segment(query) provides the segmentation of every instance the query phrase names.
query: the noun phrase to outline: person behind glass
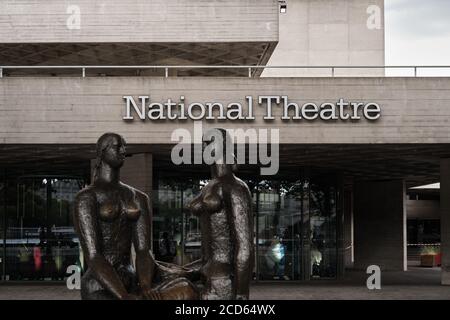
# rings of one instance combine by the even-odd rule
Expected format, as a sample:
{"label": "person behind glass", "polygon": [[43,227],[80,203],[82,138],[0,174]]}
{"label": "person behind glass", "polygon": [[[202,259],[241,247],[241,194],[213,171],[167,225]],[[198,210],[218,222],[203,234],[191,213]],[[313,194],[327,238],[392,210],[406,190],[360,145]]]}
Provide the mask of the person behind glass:
{"label": "person behind glass", "polygon": [[[119,134],[107,133],[100,137],[97,143],[97,162],[94,170],[93,183],[79,192],[76,196],[74,208],[74,225],[79,236],[83,252],[88,268],[81,279],[81,299],[196,299],[196,290],[188,280],[183,278],[175,278],[161,283],[157,287],[152,284],[156,269],[156,263],[150,251],[151,233],[151,215],[149,197],[144,193],[119,181],[120,169],[125,159],[125,141]],[[131,247],[133,243],[136,254],[135,262],[136,272],[132,266],[131,259]]]}
{"label": "person behind glass", "polygon": [[166,262],[172,263],[176,255],[176,249],[174,243],[174,241],[169,237],[169,233],[165,230],[162,234],[162,237],[159,242],[159,252],[160,256],[159,260]]}
{"label": "person behind glass", "polygon": [[227,132],[222,129],[214,129],[205,136],[206,140],[210,139],[211,143],[204,149],[209,148],[215,160],[211,167],[212,180],[202,188],[201,193],[188,205],[191,212],[199,217],[202,237],[202,260],[201,273],[204,286],[201,293],[201,300],[244,300],[249,298],[249,287],[253,269],[253,216],[251,206],[252,200],[250,191],[245,183],[234,175],[236,164],[226,164],[226,146]]}
{"label": "person behind glass", "polygon": [[43,277],[43,253],[45,248],[46,242],[46,233],[45,229],[42,225],[40,228],[39,226],[39,243],[34,246],[33,249],[34,270],[35,272],[34,277],[40,281]]}

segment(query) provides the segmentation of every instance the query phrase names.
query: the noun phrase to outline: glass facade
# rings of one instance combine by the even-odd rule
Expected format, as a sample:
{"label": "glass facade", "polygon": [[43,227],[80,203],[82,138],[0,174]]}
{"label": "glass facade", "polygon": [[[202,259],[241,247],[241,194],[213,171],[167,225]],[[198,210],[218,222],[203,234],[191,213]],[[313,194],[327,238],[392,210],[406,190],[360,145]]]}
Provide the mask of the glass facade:
{"label": "glass facade", "polygon": [[257,253],[258,271],[259,279],[284,280],[297,279],[301,279],[302,268],[301,264],[302,258],[301,238],[303,221],[302,219],[303,203],[305,199],[303,182],[299,181],[293,182],[276,182],[264,180],[258,183],[256,193],[257,201],[256,205],[257,209]]}
{"label": "glass facade", "polygon": [[4,281],[5,267],[6,248],[4,245],[4,241],[6,237],[6,231],[5,227],[6,215],[5,216],[6,208],[6,179],[0,180],[0,281]]}
{"label": "glass facade", "polygon": [[407,224],[407,234],[408,244],[435,244],[441,242],[440,229],[440,220],[436,219],[408,219]]}
{"label": "glass facade", "polygon": [[[306,280],[337,277],[337,243],[336,239],[337,193],[337,183],[333,175],[327,175],[324,179],[312,177],[295,180],[289,179],[258,180],[243,176],[252,193],[255,224],[255,257],[254,280]],[[3,281],[59,281],[65,278],[67,267],[74,264],[84,268],[83,259],[79,243],[72,224],[72,206],[75,194],[87,183],[82,178],[60,176],[28,176],[3,180],[0,185],[0,236],[1,253],[0,272]],[[201,258],[201,234],[198,218],[190,214],[186,207],[208,181],[201,173],[198,178],[169,177],[158,171],[158,176],[154,175],[153,210],[153,251],[157,259],[182,265]]]}
{"label": "glass facade", "polygon": [[[337,188],[336,179],[306,179],[294,181],[268,180],[245,180],[252,192],[255,224],[255,242],[256,248],[254,278],[260,280],[304,280],[326,278],[335,278],[337,274],[337,236],[336,232],[337,214]],[[198,194],[207,181],[199,179],[190,180],[162,179],[157,180],[157,188],[153,194],[154,215],[153,220],[154,241],[153,246],[156,257],[161,260],[185,264],[200,258],[200,243],[201,237],[198,220],[185,209],[188,202]]]}
{"label": "glass facade", "polygon": [[186,264],[199,259],[201,256],[201,239],[198,218],[192,215],[185,208],[188,203],[199,193],[202,186],[206,184],[206,181],[185,179],[185,181],[163,180],[158,181],[158,189],[153,191],[153,250],[155,255],[158,260],[180,264]]}
{"label": "glass facade", "polygon": [[327,181],[319,180],[312,180],[309,185],[309,206],[306,210],[310,221],[310,235],[309,235],[311,250],[310,254],[311,258],[311,265],[310,270],[312,278],[336,278],[337,254],[337,203],[338,191],[335,185],[330,185]]}
{"label": "glass facade", "polygon": [[9,281],[33,280],[37,281],[46,280],[62,280],[66,275],[67,266],[74,265],[83,265],[79,243],[74,231],[72,220],[72,206],[75,194],[83,187],[84,183],[83,179],[65,177],[32,176],[3,181],[2,213],[3,221],[2,227],[3,257],[3,279]]}

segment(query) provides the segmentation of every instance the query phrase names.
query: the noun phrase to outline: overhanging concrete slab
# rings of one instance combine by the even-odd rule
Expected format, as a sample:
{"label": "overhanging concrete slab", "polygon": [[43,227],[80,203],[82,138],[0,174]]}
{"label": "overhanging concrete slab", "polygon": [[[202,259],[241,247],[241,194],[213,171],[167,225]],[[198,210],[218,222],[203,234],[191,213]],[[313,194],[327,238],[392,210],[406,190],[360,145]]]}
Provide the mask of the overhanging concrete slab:
{"label": "overhanging concrete slab", "polygon": [[8,0],[0,2],[0,43],[93,43],[104,42],[108,43],[135,42],[147,43],[168,42],[272,42],[278,42],[278,2],[274,0],[229,0],[225,1],[215,0],[135,0],[123,1],[119,0],[107,1],[78,0],[74,3],[56,0]]}

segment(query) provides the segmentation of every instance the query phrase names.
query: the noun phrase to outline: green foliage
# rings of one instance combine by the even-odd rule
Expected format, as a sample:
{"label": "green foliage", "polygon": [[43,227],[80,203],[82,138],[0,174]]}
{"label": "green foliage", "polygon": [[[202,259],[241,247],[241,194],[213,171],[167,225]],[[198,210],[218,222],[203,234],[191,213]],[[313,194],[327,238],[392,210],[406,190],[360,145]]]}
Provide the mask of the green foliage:
{"label": "green foliage", "polygon": [[421,248],[421,255],[438,255],[440,252],[440,247],[436,246],[425,246]]}

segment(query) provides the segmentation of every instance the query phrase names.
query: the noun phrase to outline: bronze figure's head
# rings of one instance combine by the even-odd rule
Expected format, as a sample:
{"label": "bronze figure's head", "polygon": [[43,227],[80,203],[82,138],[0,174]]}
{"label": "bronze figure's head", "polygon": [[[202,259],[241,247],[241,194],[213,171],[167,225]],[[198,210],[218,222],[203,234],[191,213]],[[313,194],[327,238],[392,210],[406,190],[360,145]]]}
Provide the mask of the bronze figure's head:
{"label": "bronze figure's head", "polygon": [[209,130],[204,134],[203,141],[204,141],[203,148],[204,150],[209,149],[209,152],[215,160],[211,167],[212,176],[215,177],[230,175],[237,171],[237,161],[234,152],[233,140],[230,135],[225,129],[219,128],[214,128]]}
{"label": "bronze figure's head", "polygon": [[98,171],[102,164],[102,162],[113,169],[119,169],[123,165],[125,158],[126,151],[125,149],[126,143],[124,139],[121,135],[114,133],[105,133],[98,139],[97,144],[96,159],[96,163],[94,171],[94,180],[98,179]]}

